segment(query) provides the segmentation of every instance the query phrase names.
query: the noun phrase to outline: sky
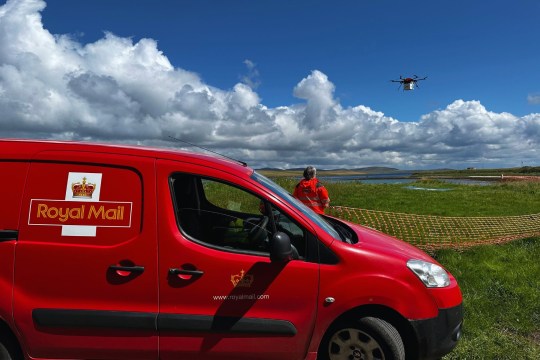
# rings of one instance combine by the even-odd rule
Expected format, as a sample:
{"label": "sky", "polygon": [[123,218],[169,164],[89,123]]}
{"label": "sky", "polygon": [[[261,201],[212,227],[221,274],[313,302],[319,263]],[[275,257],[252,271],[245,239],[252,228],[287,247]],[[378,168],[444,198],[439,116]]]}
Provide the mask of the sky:
{"label": "sky", "polygon": [[[488,6],[481,1],[293,0],[0,0],[0,138],[32,138],[92,141],[180,148],[194,148],[172,139],[177,138],[247,162],[252,167],[292,168],[313,165],[321,169],[385,166],[409,170],[443,168],[539,166],[540,127],[540,2],[534,0],[490,1]],[[425,78],[413,91],[404,91],[392,80],[415,75]]]}

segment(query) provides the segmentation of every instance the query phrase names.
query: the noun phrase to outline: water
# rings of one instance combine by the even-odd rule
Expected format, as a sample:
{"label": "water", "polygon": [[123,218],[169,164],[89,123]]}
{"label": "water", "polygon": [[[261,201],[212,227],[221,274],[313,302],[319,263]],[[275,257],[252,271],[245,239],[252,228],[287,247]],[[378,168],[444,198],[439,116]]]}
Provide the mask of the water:
{"label": "water", "polygon": [[382,178],[380,179],[372,179],[358,180],[359,182],[367,184],[403,184],[412,183],[416,181],[416,179],[402,179],[404,178],[395,179],[387,178],[389,179]]}
{"label": "water", "polygon": [[393,173],[373,174],[351,175],[322,176],[318,177],[322,182],[357,182],[373,184],[380,184],[385,183],[389,184],[402,183],[408,183],[413,182],[416,180],[409,177],[413,174],[411,173],[406,172],[402,173]]}
{"label": "water", "polygon": [[404,188],[412,190],[429,191],[441,191],[443,192],[453,190],[449,188],[429,188],[413,186],[411,185]]}
{"label": "water", "polygon": [[[404,173],[389,173],[375,174],[353,175],[320,176],[319,179],[323,182],[359,182],[367,184],[408,184],[416,182],[418,180],[411,177],[413,173],[402,172]],[[494,184],[490,181],[471,179],[438,179],[438,180],[452,184],[467,185],[477,185],[484,186]]]}

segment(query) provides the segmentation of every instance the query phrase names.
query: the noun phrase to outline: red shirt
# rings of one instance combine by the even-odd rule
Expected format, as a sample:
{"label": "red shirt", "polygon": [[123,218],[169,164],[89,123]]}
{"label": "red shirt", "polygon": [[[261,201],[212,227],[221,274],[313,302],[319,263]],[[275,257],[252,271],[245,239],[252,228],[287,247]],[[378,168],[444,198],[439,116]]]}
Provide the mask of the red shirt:
{"label": "red shirt", "polygon": [[293,196],[298,199],[306,205],[311,208],[316,212],[320,214],[324,214],[324,209],[329,206],[330,200],[326,188],[319,182],[317,178],[313,178],[309,180],[303,179],[296,185]]}

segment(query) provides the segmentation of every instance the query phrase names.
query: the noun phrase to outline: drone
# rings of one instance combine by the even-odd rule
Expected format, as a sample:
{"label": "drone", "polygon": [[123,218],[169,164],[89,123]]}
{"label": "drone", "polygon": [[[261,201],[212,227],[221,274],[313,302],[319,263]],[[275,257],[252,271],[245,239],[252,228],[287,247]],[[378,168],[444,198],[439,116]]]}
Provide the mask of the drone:
{"label": "drone", "polygon": [[411,77],[404,78],[400,76],[399,80],[389,80],[392,82],[399,82],[400,84],[398,88],[399,89],[403,84],[403,89],[404,91],[413,90],[415,85],[419,87],[417,83],[418,81],[427,79],[427,76],[422,78],[418,77],[417,75],[413,75],[412,79]]}

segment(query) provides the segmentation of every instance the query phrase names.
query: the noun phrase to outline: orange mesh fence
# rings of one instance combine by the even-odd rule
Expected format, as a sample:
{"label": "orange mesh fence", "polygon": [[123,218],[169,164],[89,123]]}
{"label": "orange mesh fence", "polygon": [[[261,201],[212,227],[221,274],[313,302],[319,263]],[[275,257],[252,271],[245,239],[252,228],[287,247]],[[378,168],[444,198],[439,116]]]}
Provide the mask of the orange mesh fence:
{"label": "orange mesh fence", "polygon": [[463,248],[476,245],[501,243],[517,239],[540,235],[540,214],[513,216],[487,217],[452,217],[399,213],[338,206],[330,206],[328,214],[345,220],[363,225],[380,231],[408,242],[427,251],[431,251],[442,248]]}

